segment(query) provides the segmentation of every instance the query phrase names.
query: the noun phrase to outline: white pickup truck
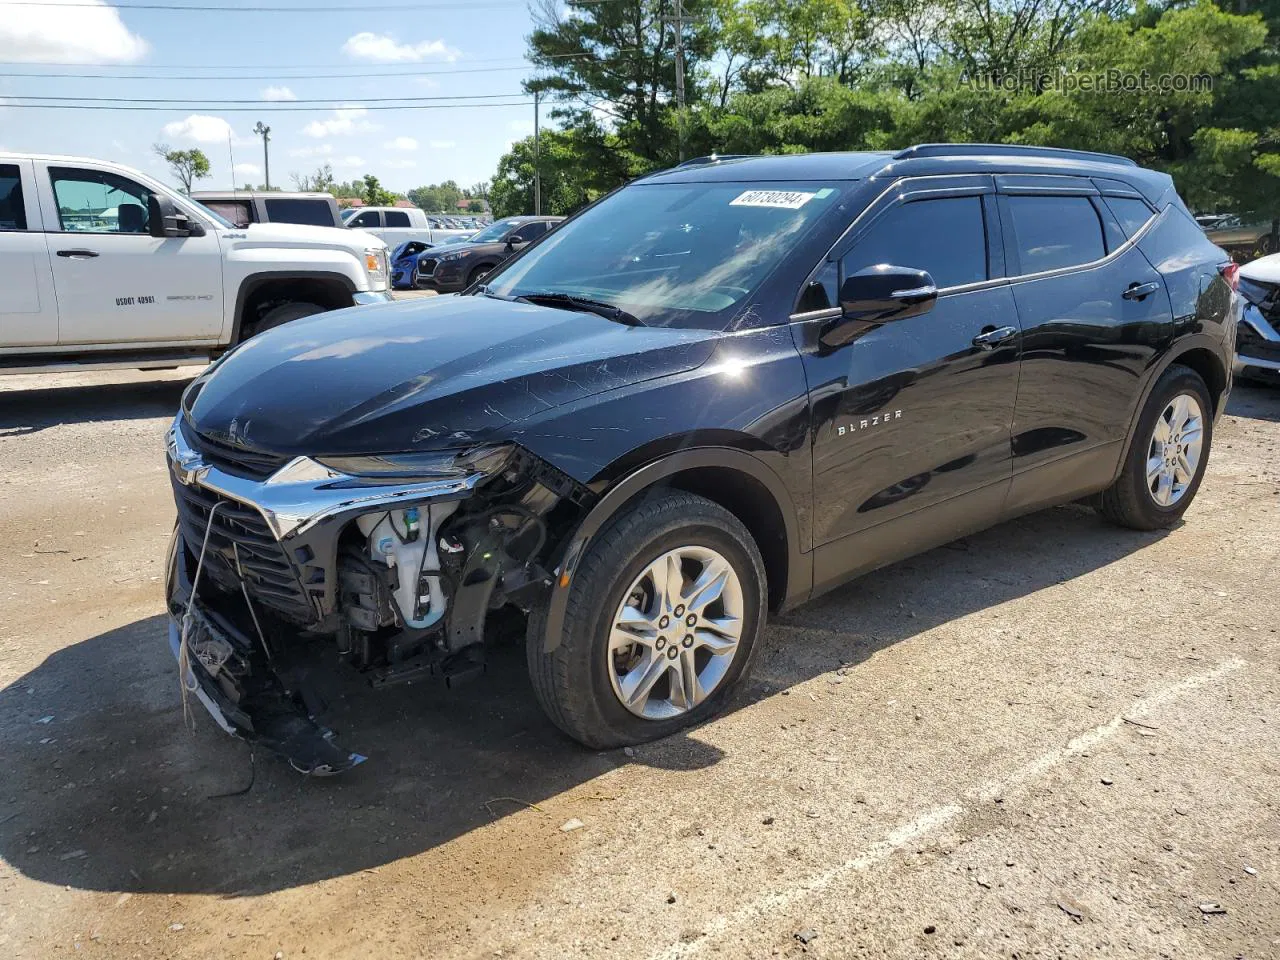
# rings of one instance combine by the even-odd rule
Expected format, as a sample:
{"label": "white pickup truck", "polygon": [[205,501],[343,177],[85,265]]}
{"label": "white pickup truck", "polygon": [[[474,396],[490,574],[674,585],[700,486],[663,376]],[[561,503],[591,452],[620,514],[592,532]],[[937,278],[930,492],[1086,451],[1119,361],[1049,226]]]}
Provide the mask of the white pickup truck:
{"label": "white pickup truck", "polygon": [[432,246],[468,237],[476,231],[438,226],[439,221],[427,214],[421,208],[387,207],[362,207],[345,210],[342,215],[346,228],[365,231],[379,237],[393,250],[405,241],[420,241]]}
{"label": "white pickup truck", "polygon": [[389,300],[387,248],[381,239],[337,228],[268,223],[238,228],[215,213],[140,172],[101,160],[0,153],[0,373],[119,367],[162,367],[210,359],[259,331],[324,310]]}

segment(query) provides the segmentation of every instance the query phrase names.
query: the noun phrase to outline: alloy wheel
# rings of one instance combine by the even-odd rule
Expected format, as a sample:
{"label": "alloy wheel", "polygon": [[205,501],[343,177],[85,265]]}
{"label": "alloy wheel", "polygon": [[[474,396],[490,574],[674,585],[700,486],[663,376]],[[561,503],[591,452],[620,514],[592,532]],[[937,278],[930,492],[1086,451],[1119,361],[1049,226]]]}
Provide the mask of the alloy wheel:
{"label": "alloy wheel", "polygon": [[735,659],[743,629],[744,603],[741,581],[730,563],[717,550],[690,544],[665,552],[649,564],[632,583],[615,615],[608,639],[608,662],[611,685],[620,703],[630,712],[645,719],[662,720],[683,714],[697,707],[719,688]]}
{"label": "alloy wheel", "polygon": [[1171,507],[1183,497],[1195,478],[1202,454],[1204,420],[1200,403],[1193,394],[1181,393],[1172,398],[1155,423],[1147,454],[1146,477],[1148,490],[1155,503],[1162,507]]}

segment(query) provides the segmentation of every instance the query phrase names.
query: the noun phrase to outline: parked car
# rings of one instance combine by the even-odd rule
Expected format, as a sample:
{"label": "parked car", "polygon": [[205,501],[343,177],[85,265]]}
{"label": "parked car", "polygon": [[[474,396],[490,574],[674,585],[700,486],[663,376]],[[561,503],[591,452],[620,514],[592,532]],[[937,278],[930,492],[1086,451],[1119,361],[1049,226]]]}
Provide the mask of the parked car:
{"label": "parked car", "polygon": [[1253,258],[1261,257],[1275,252],[1272,248],[1273,243],[1271,221],[1245,223],[1240,216],[1228,215],[1219,218],[1210,224],[1204,226],[1206,234],[1211,241],[1229,251],[1244,253]]}
{"label": "parked car", "polygon": [[466,239],[433,247],[419,257],[416,284],[421,287],[447,292],[458,291],[482,279],[498,265],[563,221],[563,217],[542,217],[522,216],[503,219]]}
{"label": "parked car", "polygon": [[289,223],[335,227],[343,226],[336,200],[328,193],[290,193],[271,191],[194,191],[190,196],[238,227],[246,227],[254,223]]}
{"label": "parked car", "polygon": [[402,242],[392,252],[390,257],[391,269],[391,285],[394,290],[410,290],[417,289],[418,263],[419,257],[432,246],[422,241],[414,240]]}
{"label": "parked car", "polygon": [[1240,268],[1239,289],[1244,302],[1242,320],[1237,333],[1235,371],[1242,377],[1280,385],[1280,254],[1273,254],[1253,261]]}
{"label": "parked car", "polygon": [[393,247],[407,240],[417,240],[434,245],[450,240],[466,237],[470,231],[445,227],[438,218],[430,218],[419,208],[380,207],[348,208],[342,212],[343,222],[347,228],[364,230],[377,236]]}
{"label": "parked car", "polygon": [[1235,266],[1199,229],[1166,176],[1113,156],[1032,147],[928,145],[893,153],[845,153],[698,161],[646,177],[605,197],[504,263],[469,293],[312,318],[265,335],[192,382],[167,439],[179,520],[169,559],[170,640],[185,680],[225,728],[286,754],[300,771],[335,773],[364,758],[339,747],[310,708],[306,666],[337,655],[384,684],[436,675],[454,683],[482,669],[486,618],[501,607],[527,614],[527,656],[534,692],[554,724],[586,745],[605,749],[664,736],[721,711],[748,672],[768,612],[796,605],[865,572],[1028,511],[1087,497],[1110,521],[1143,531],[1174,526],[1197,494],[1228,392],[1238,303]]}
{"label": "parked car", "polygon": [[99,159],[0,153],[0,373],[119,367],[170,367],[180,363],[206,361],[259,332],[321,311],[389,299],[386,248],[380,239],[331,228],[258,222],[241,229],[216,213],[138,171]]}

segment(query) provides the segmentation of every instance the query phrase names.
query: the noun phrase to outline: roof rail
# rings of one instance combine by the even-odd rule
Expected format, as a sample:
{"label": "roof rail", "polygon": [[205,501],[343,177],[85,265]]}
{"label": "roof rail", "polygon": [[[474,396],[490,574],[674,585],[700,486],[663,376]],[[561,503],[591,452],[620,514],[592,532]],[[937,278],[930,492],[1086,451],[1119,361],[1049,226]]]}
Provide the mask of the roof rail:
{"label": "roof rail", "polygon": [[710,155],[693,158],[683,161],[677,165],[676,169],[687,168],[685,167],[700,166],[725,161],[743,159],[748,158],[753,155],[737,154],[728,154],[720,155],[714,153]]}
{"label": "roof rail", "polygon": [[1133,166],[1137,166],[1135,161],[1119,155],[1062,148],[1015,144],[958,144],[930,143],[911,146],[894,155],[895,160],[925,157],[972,156],[994,155],[999,156],[1019,156],[1085,160]]}

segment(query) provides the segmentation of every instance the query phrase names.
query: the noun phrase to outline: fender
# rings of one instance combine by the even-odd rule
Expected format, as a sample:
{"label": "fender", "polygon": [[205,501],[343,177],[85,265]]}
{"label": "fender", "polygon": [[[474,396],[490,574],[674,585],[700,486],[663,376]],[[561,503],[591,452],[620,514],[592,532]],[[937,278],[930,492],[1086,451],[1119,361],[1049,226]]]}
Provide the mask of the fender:
{"label": "fender", "polygon": [[[1217,399],[1217,407],[1214,418],[1215,423],[1225,409],[1231,386],[1231,358],[1228,354],[1224,362],[1223,341],[1219,338],[1206,334],[1195,334],[1174,342],[1157,361],[1150,366],[1144,375],[1144,380],[1138,401],[1132,411],[1121,453],[1110,481],[1114,483],[1124,468],[1137,428],[1138,422],[1156,383],[1167,369],[1190,351],[1200,349],[1206,350],[1216,358],[1223,372],[1225,386]],[[1209,388],[1212,395],[1212,385],[1206,384]]]}
{"label": "fender", "polygon": [[637,469],[618,482],[596,503],[576,529],[558,568],[549,599],[542,650],[549,653],[558,647],[562,634],[570,584],[576,568],[592,538],[623,506],[639,493],[665,479],[686,470],[707,467],[734,469],[749,475],[763,484],[773,497],[783,517],[788,547],[788,579],[783,607],[787,608],[804,601],[810,595],[813,579],[812,554],[799,551],[798,522],[794,506],[783,482],[772,469],[748,453],[730,447],[709,447],[683,450]]}
{"label": "fender", "polygon": [[328,282],[339,282],[345,287],[350,295],[354,295],[357,288],[353,281],[344,274],[333,271],[311,271],[284,270],[254,273],[248,276],[241,282],[237,295],[233,316],[233,323],[229,344],[239,343],[245,302],[254,291],[266,283],[281,280],[322,280]]}

